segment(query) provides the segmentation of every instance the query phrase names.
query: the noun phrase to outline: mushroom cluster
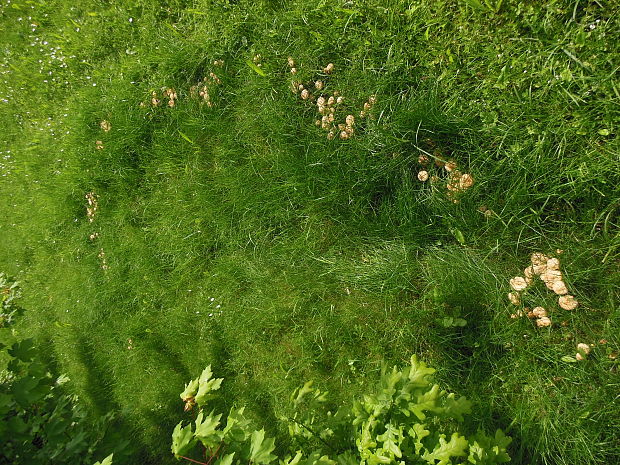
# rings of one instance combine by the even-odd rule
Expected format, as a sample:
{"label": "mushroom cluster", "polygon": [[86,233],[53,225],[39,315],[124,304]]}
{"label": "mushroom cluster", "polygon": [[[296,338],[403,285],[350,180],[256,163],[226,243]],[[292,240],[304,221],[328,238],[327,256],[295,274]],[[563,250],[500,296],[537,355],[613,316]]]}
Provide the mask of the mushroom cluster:
{"label": "mushroom cluster", "polygon": [[176,92],[173,88],[164,88],[163,91],[163,97],[167,99],[168,99],[168,106],[170,107],[174,107],[178,98],[178,96]]}
{"label": "mushroom cluster", "polygon": [[109,121],[105,120],[104,120],[100,122],[100,126],[103,131],[105,132],[109,132],[111,129],[111,124]]}
{"label": "mushroom cluster", "polygon": [[106,258],[103,248],[101,248],[98,254],[98,258],[99,258],[101,264],[101,268],[105,271],[109,269]]}
{"label": "mushroom cluster", "polygon": [[[199,99],[201,104],[206,104],[209,108],[213,107],[212,96],[210,92],[214,86],[222,84],[221,78],[213,71],[209,71],[207,75],[196,84],[189,88],[189,96],[195,99]],[[140,108],[153,108],[161,106],[164,101],[170,109],[176,106],[179,96],[174,88],[170,87],[162,87],[161,89],[151,91],[150,95],[147,100],[140,103]],[[224,61],[220,59],[212,61],[213,66],[220,68],[224,65]]]}
{"label": "mushroom cluster", "polygon": [[[338,137],[342,140],[346,140],[350,138],[355,134],[356,118],[354,114],[344,111],[344,107],[345,97],[337,90],[324,93],[322,92],[327,85],[325,80],[327,76],[307,83],[303,83],[297,80],[292,80],[290,87],[292,93],[298,94],[300,99],[316,105],[316,109],[318,113],[315,125],[325,131],[327,139],[331,140]],[[368,99],[363,105],[364,110],[360,111],[360,118],[365,118],[376,102],[376,96],[372,95]],[[295,61],[292,57],[288,57],[287,61],[291,74],[296,75],[298,72]],[[322,69],[323,74],[328,75],[334,72],[334,63],[330,63]],[[338,115],[348,113],[344,118],[339,121]]]}
{"label": "mushroom cluster", "polygon": [[[454,204],[459,202],[458,196],[474,185],[474,180],[471,174],[467,173],[462,173],[458,168],[457,163],[453,160],[444,161],[441,157],[441,153],[436,149],[433,155],[425,151],[418,157],[418,162],[422,169],[418,172],[417,177],[419,181],[424,182],[430,179],[433,184],[438,183],[442,178],[446,183],[445,185],[447,189],[446,195]],[[428,172],[432,170],[436,173],[431,176]],[[434,163],[431,163],[431,158],[434,158]],[[436,145],[430,141],[429,143],[433,146]]]}
{"label": "mushroom cluster", "polygon": [[[568,289],[563,279],[563,275],[560,269],[560,259],[551,257],[539,252],[535,252],[530,256],[531,265],[525,268],[522,276],[517,276],[510,279],[510,284],[512,291],[508,294],[508,298],[513,305],[519,305],[521,302],[521,293],[533,284],[536,277],[540,279],[548,289],[554,292],[558,296],[558,305],[565,310],[573,310],[578,307],[578,302],[573,295],[568,295]],[[536,324],[540,327],[551,326],[551,321],[543,307],[537,307],[530,311],[527,308],[525,313],[521,311],[511,315],[512,319],[526,315],[530,318],[536,318]]]}
{"label": "mushroom cluster", "polygon": [[578,344],[577,345],[577,352],[575,356],[575,358],[579,361],[583,361],[589,354],[591,350],[591,346],[585,343],[580,343]]}
{"label": "mushroom cluster", "polygon": [[88,203],[87,210],[87,217],[89,222],[91,223],[94,221],[96,213],[98,209],[98,196],[94,192],[90,192],[85,195],[85,197]]}
{"label": "mushroom cluster", "polygon": [[204,77],[201,82],[195,85],[190,87],[189,93],[191,98],[198,98],[201,105],[205,104],[207,107],[211,108],[213,107],[212,96],[210,93],[213,87],[220,85],[222,82],[220,78],[213,72],[210,72],[209,75]]}

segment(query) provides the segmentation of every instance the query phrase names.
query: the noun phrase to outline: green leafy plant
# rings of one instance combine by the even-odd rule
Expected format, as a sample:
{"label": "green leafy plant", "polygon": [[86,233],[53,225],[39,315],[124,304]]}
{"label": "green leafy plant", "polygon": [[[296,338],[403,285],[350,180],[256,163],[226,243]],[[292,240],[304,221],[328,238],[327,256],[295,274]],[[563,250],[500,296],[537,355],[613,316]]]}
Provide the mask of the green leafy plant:
{"label": "green leafy plant", "polygon": [[[212,410],[207,416],[203,410],[214,391],[221,387],[222,378],[213,379],[210,365],[205,369],[200,377],[187,384],[181,396],[188,411],[197,405],[199,409],[194,424],[183,425],[181,420],[172,433],[172,451],[178,459],[184,458],[195,463],[225,465],[253,463],[266,465],[278,459],[281,465],[351,465],[355,464],[370,465],[397,463],[442,465],[461,463],[492,465],[511,461],[506,448],[512,441],[499,429],[492,437],[481,431],[466,436],[462,426],[465,415],[471,412],[471,401],[440,389],[432,380],[434,369],[428,367],[414,355],[411,359],[411,365],[402,369],[383,369],[378,387],[375,391],[354,402],[352,406],[340,408],[334,414],[330,410],[320,417],[319,412],[327,402],[327,393],[313,388],[309,381],[291,395],[291,404],[295,410],[305,403],[305,415],[297,411],[292,417],[281,418],[289,424],[289,432],[293,440],[289,448],[281,458],[274,455],[275,443],[273,438],[265,439],[265,429],[256,430],[243,415],[243,408],[231,410],[224,425],[221,415]],[[195,454],[197,445],[202,446],[205,463],[189,456]]]}
{"label": "green leafy plant", "polygon": [[23,309],[14,303],[21,295],[18,281],[10,281],[6,274],[0,272],[0,328],[7,327],[13,324],[16,318],[23,313]]}
{"label": "green leafy plant", "polygon": [[[92,422],[87,421],[87,413],[78,400],[77,396],[65,393],[62,386],[70,380],[65,376],[54,377],[39,357],[33,339],[22,339],[9,346],[0,342],[1,357],[9,359],[5,369],[0,372],[0,463],[50,464],[55,463],[92,463],[96,455],[109,447],[106,443],[108,429],[114,420],[114,413],[110,412]],[[24,311],[14,302],[20,295],[20,290],[17,282],[11,282],[4,274],[0,274],[0,289],[2,297],[2,315],[5,326],[14,323],[14,317]],[[111,465],[112,453],[102,461],[99,465]],[[115,442],[117,452],[122,450],[127,443]]]}

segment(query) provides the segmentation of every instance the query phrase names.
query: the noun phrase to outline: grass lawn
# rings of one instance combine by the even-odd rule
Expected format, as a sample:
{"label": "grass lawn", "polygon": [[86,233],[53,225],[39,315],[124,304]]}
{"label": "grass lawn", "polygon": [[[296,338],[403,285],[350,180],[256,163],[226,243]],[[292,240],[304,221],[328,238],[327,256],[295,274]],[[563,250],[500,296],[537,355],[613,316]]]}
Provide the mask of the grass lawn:
{"label": "grass lawn", "polygon": [[[46,358],[97,415],[114,409],[141,452],[131,463],[176,463],[170,452],[170,432],[184,415],[178,393],[209,364],[224,381],[223,399],[241,404],[281,442],[288,433],[278,418],[289,413],[288,394],[309,379],[339,402],[363,394],[377,378],[382,361],[403,366],[414,353],[436,369],[441,385],[475,402],[472,428],[502,429],[512,437],[512,464],[620,464],[619,352],[620,346],[620,15],[615,1],[423,0],[354,1],[212,0],[118,1],[0,0],[0,269],[21,281],[27,310],[17,331],[35,338]],[[548,317],[528,318],[526,312],[544,306]],[[579,343],[588,344],[591,353],[576,356]]]}

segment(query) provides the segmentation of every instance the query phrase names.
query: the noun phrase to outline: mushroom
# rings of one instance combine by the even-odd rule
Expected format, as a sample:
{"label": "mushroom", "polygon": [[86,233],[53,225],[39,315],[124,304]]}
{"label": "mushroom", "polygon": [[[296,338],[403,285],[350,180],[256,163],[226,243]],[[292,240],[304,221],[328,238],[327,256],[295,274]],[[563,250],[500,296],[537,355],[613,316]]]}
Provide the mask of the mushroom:
{"label": "mushroom", "polygon": [[545,268],[548,258],[547,256],[541,253],[537,252],[538,253],[533,253],[531,256],[531,261],[533,265],[545,265]]}
{"label": "mushroom", "polygon": [[559,296],[558,302],[560,307],[566,310],[571,310],[575,309],[578,305],[578,301],[571,295],[564,295],[560,297]]}
{"label": "mushroom", "polygon": [[470,188],[473,184],[474,183],[473,178],[470,174],[464,174],[460,177],[459,182],[459,187],[463,190]]}
{"label": "mushroom", "polygon": [[511,287],[516,291],[521,291],[527,288],[527,284],[526,280],[522,277],[518,276],[511,279],[510,282]]}
{"label": "mushroom", "polygon": [[538,327],[547,327],[551,325],[552,323],[549,317],[543,317],[536,320],[536,323]]}
{"label": "mushroom", "polygon": [[535,307],[532,311],[533,315],[538,318],[548,317],[547,311],[544,308],[539,306],[540,307]]}
{"label": "mushroom", "polygon": [[563,281],[556,281],[553,283],[552,290],[558,295],[563,295],[568,293],[568,289]]}
{"label": "mushroom", "polygon": [[508,293],[508,298],[510,302],[514,305],[519,305],[521,300],[520,299],[520,294],[517,292],[512,292]]}
{"label": "mushroom", "polygon": [[428,172],[423,170],[424,171],[420,171],[417,176],[420,181],[424,182],[428,180],[429,176]]}

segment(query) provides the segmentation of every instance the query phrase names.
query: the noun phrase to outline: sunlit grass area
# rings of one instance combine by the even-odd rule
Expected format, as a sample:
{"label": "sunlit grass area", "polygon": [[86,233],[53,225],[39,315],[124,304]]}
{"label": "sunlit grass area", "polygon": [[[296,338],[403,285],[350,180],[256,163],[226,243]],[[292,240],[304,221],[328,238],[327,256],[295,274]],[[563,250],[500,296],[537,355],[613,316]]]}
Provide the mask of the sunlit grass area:
{"label": "sunlit grass area", "polygon": [[[436,368],[441,385],[475,402],[474,427],[501,428],[512,437],[511,454],[514,464],[611,464],[620,460],[618,373],[620,272],[620,178],[618,69],[620,18],[613,2],[446,1],[196,1],[137,2],[0,0],[0,269],[21,281],[27,311],[17,331],[35,338],[42,352],[95,414],[117,411],[128,434],[143,451],[134,463],[176,463],[170,453],[170,431],[184,414],[178,392],[208,364],[227,381],[221,390],[226,402],[248,404],[248,411],[283,442],[288,434],[277,418],[287,414],[289,393],[311,378],[338,403],[364,393],[384,362],[404,365],[414,353]],[[539,273],[526,274],[534,253],[546,255]]]}

